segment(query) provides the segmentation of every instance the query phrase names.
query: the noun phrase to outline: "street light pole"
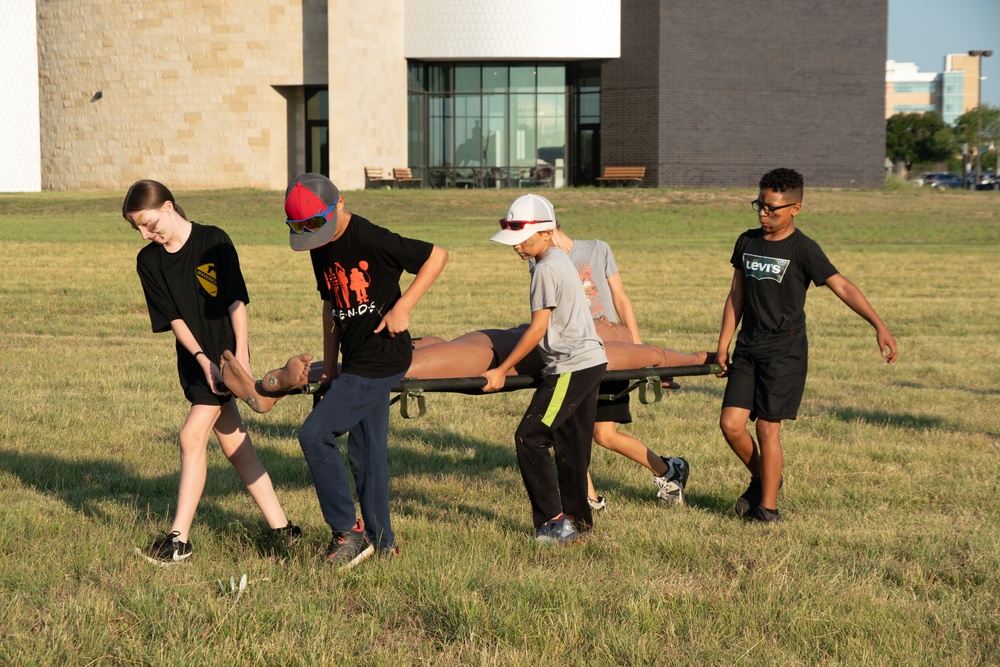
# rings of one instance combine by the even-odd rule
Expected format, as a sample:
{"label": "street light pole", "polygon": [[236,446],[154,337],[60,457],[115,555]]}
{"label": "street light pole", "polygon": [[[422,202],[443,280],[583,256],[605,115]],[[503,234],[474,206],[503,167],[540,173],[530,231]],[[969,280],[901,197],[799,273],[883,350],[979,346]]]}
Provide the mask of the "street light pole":
{"label": "street light pole", "polygon": [[981,181],[981,98],[982,76],[982,58],[992,56],[992,50],[971,50],[967,52],[969,56],[977,57],[977,92],[978,96],[977,105],[977,123],[976,146],[976,177],[974,187],[976,189]]}

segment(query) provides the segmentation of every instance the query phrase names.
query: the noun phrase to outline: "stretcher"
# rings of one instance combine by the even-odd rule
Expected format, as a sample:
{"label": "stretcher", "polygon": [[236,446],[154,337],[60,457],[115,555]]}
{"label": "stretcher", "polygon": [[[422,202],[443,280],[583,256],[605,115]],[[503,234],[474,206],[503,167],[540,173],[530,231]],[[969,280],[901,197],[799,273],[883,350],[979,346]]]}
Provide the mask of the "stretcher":
{"label": "stretcher", "polygon": [[[616,394],[602,393],[600,397],[604,399],[620,398],[638,389],[638,400],[643,404],[659,403],[663,394],[662,384],[664,378],[722,374],[722,368],[716,364],[701,364],[688,366],[664,367],[648,367],[633,369],[607,371],[603,383],[627,381],[628,386]],[[482,391],[487,379],[481,376],[471,377],[430,379],[404,378],[393,387],[392,392],[396,394],[390,403],[400,403],[400,415],[406,419],[417,419],[426,413],[426,394],[441,392],[471,395],[490,395]],[[542,380],[540,376],[522,375],[507,376],[502,392],[534,388],[540,386]],[[324,393],[329,384],[313,383],[304,385],[298,393],[316,395]]]}

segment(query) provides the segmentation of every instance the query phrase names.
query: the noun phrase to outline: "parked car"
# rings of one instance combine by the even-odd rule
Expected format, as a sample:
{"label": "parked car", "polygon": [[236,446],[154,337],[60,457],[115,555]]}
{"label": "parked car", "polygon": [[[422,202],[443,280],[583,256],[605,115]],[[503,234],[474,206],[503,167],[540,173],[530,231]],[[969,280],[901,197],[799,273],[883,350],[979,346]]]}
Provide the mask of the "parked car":
{"label": "parked car", "polygon": [[958,188],[960,189],[964,187],[964,182],[961,176],[950,172],[930,172],[922,175],[917,180],[918,184],[925,186],[929,186],[941,189]]}
{"label": "parked car", "polygon": [[969,174],[966,181],[967,185],[970,189],[983,190],[1000,189],[1000,181],[994,173],[983,171],[977,183],[975,173]]}

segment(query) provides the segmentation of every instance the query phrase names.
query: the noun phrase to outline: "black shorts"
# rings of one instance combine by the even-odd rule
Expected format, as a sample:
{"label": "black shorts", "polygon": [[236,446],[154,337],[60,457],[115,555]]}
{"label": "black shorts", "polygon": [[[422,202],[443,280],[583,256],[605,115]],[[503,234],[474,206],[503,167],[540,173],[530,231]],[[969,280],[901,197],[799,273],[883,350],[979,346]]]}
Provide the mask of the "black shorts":
{"label": "black shorts", "polygon": [[188,384],[184,383],[182,378],[182,385],[185,397],[193,405],[204,405],[221,406],[226,404],[232,399],[232,395],[218,395],[213,393],[205,383],[192,383]]}
{"label": "black shorts", "polygon": [[[631,422],[632,418],[629,407],[630,393],[616,399],[609,399],[598,398],[596,422],[612,422],[620,424],[626,424]],[[599,390],[599,395],[615,395],[626,390],[629,386],[629,380],[620,380],[602,383]]]}
{"label": "black shorts", "polygon": [[796,418],[804,390],[807,372],[808,342],[804,331],[795,333],[772,344],[747,349],[738,343],[728,369],[728,378],[722,408],[732,407],[750,410],[750,420],[761,418],[770,421],[780,421]]}

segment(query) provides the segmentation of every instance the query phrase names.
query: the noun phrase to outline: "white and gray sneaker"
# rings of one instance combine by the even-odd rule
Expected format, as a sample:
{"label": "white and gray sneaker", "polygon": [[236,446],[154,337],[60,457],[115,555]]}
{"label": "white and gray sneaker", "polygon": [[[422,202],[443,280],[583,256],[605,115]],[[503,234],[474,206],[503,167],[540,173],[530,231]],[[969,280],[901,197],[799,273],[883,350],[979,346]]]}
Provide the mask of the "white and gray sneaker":
{"label": "white and gray sneaker", "polygon": [[690,469],[688,462],[684,459],[677,457],[668,458],[660,456],[669,469],[661,476],[654,476],[652,480],[658,490],[657,495],[658,501],[662,506],[684,505],[684,492]]}

